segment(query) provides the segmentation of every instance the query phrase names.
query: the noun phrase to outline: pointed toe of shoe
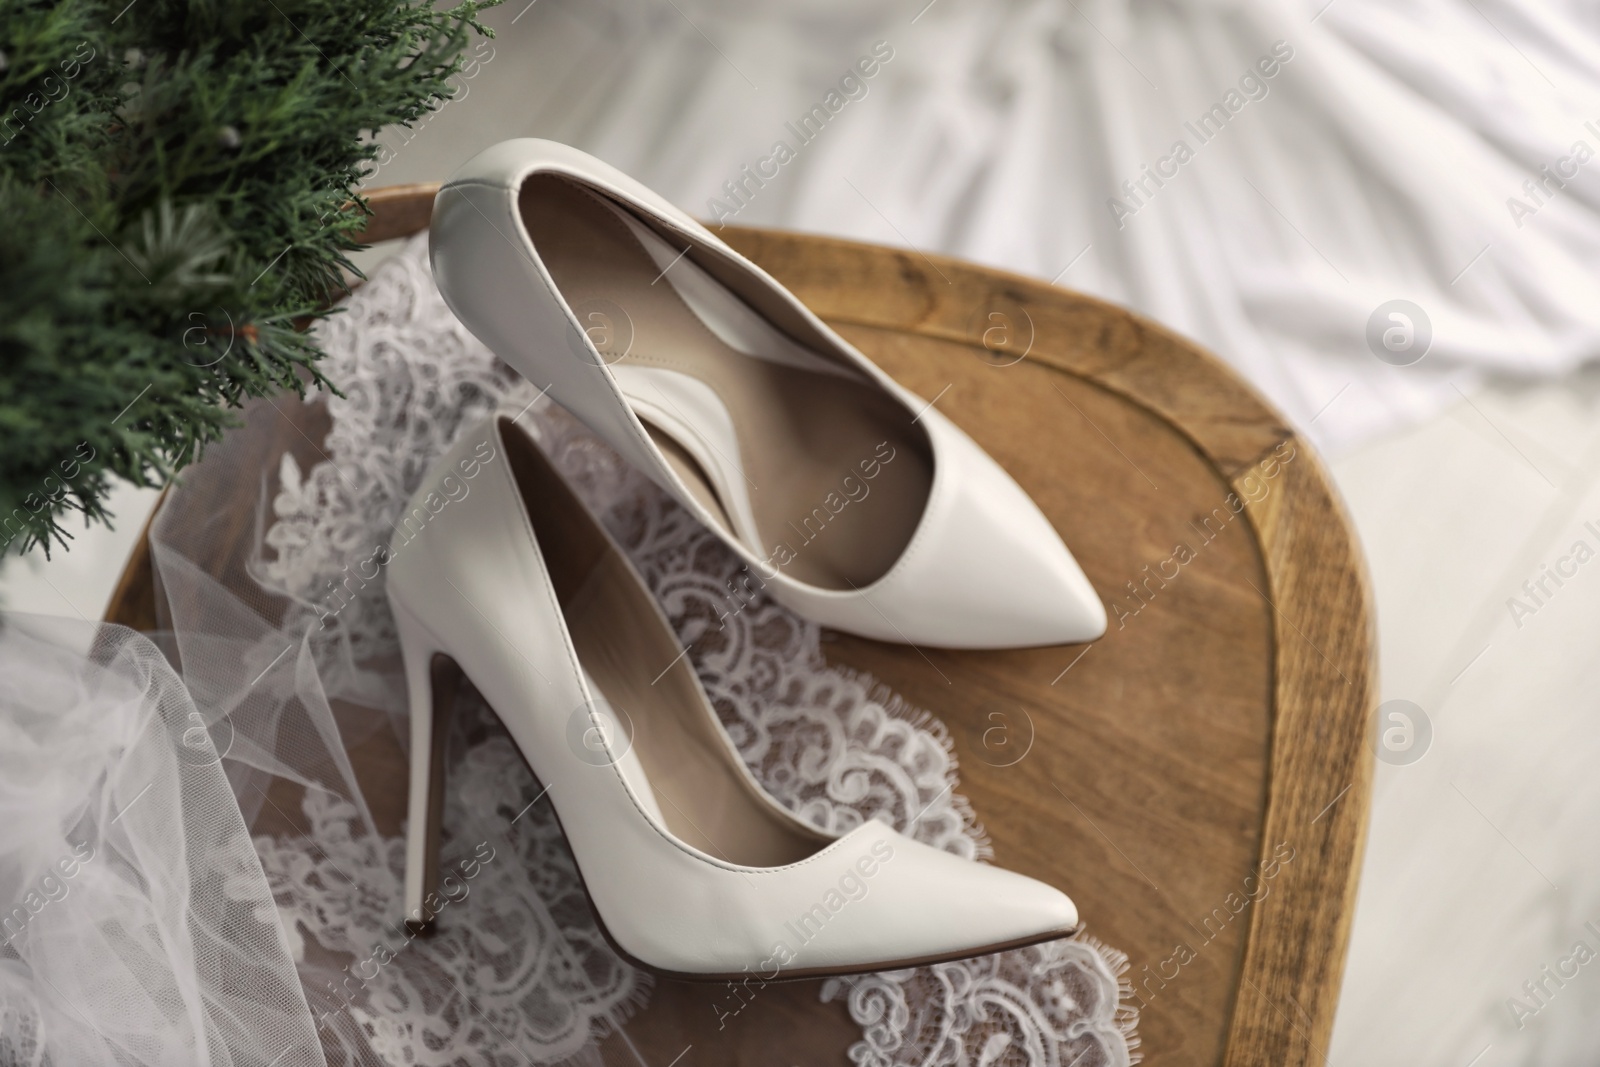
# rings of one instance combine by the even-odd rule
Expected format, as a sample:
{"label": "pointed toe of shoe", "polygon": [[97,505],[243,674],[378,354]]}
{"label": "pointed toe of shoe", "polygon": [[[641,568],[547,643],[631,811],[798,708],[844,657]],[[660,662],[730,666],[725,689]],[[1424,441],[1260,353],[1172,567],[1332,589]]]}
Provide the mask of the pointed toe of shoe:
{"label": "pointed toe of shoe", "polygon": [[1075,903],[1064,893],[1044,883],[1008,870],[979,865],[984,875],[985,909],[992,911],[993,944],[1035,941],[1070,935],[1079,928],[1079,916]]}
{"label": "pointed toe of shoe", "polygon": [[1078,930],[1080,923],[1078,910],[1073,900],[1064,893],[1048,885],[1029,878],[1030,888],[1025,897],[1026,924],[1038,930],[1069,935]]}
{"label": "pointed toe of shoe", "polygon": [[[980,535],[991,548],[986,552],[969,553],[964,563],[950,562],[951,569],[964,565],[972,574],[973,600],[962,608],[969,618],[976,620],[984,610],[998,616],[987,623],[986,632],[994,647],[1026,647],[1080,643],[1095,640],[1105,633],[1107,626],[1106,608],[1073,555],[1035,505],[1009,477],[1000,472],[1004,482],[990,488],[989,496],[1011,496],[1007,507],[974,511],[984,529]],[[1010,518],[995,520],[1000,513]]]}
{"label": "pointed toe of shoe", "polygon": [[874,612],[886,622],[881,638],[952,648],[1014,648],[1078,643],[1098,639],[1107,629],[1105,606],[1065,543],[1028,494],[970,438],[934,411],[927,420],[937,459],[935,482],[920,526],[900,563],[868,593]]}
{"label": "pointed toe of shoe", "polygon": [[892,846],[892,860],[885,861],[868,897],[874,904],[851,918],[860,922],[848,963],[861,964],[875,955],[880,965],[886,966],[974,956],[1068,936],[1079,928],[1078,908],[1067,895],[1040,881],[1006,869],[968,860],[904,837],[874,822],[863,829],[863,836],[879,836]]}

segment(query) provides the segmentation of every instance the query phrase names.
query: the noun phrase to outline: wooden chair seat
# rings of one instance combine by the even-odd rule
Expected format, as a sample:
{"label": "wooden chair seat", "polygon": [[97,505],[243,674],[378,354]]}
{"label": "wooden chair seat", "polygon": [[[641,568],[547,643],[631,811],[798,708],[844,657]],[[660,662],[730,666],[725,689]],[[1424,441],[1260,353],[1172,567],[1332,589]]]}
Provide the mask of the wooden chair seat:
{"label": "wooden chair seat", "polygon": [[[1130,954],[1146,1062],[1163,1065],[1292,1065],[1324,1062],[1343,964],[1368,803],[1375,678],[1367,587],[1355,537],[1317,457],[1274,410],[1217,359],[1151,321],[1084,295],[950,259],[820,237],[731,227],[722,233],[900,381],[936,403],[1023,484],[1071,546],[1113,616],[1108,634],[1093,645],[998,652],[956,652],[883,644],[841,635],[824,644],[831,660],[867,671],[944,721],[954,735],[963,791],[993,839],[996,862],[1067,889],[1094,935]],[[786,1063],[839,1063],[860,1032],[839,1004],[820,1004],[812,981],[772,987],[719,1034],[713,987],[662,982],[627,1032],[649,1063],[666,1063],[690,1043],[722,1063],[767,1063],[779,1048]],[[401,237],[426,227],[435,186],[406,186],[375,191],[369,241]],[[108,615],[134,627],[154,625],[148,547],[140,543]],[[360,777],[404,783],[397,745],[368,744],[356,757]]]}

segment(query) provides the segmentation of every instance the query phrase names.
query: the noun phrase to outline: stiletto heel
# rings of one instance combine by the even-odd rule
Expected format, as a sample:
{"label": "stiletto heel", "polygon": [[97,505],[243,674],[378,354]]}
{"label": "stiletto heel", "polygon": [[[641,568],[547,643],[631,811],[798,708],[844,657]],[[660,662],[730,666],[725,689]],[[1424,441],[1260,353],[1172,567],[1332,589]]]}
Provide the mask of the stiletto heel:
{"label": "stiletto heel", "polygon": [[409,703],[411,743],[404,901],[406,930],[413,935],[430,935],[438,908],[439,854],[447,735],[461,672],[451,657],[437,650],[437,645],[409,612],[392,602],[401,647]]}

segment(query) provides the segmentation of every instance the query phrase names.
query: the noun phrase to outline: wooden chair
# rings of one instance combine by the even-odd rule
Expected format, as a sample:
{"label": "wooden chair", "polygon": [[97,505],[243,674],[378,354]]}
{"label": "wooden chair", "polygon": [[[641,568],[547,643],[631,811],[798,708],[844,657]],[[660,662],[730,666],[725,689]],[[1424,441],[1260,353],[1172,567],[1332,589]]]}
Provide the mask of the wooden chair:
{"label": "wooden chair", "polygon": [[[830,660],[866,670],[949,725],[961,763],[961,787],[993,839],[996,862],[1063,887],[1075,898],[1092,934],[1127,952],[1141,1012],[1142,1049],[1149,1064],[1284,1066],[1325,1062],[1349,930],[1369,799],[1375,675],[1369,596],[1355,536],[1317,456],[1271,407],[1216,358],[1151,321],[1088,296],[951,259],[821,237],[729,227],[724,238],[783,282],[866,354],[961,425],[1030,492],[1070,545],[1113,615],[1108,635],[1088,646],[993,652],[956,652],[883,644],[841,635],[824,644]],[[815,982],[771,986],[721,1034],[712,1007],[722,988],[662,981],[627,1033],[650,1063],[665,1063],[691,1043],[718,1062],[844,1063],[844,1049],[860,1035],[840,1004],[819,1004]],[[368,241],[396,239],[427,227],[435,185],[377,189]],[[112,602],[109,619],[150,628],[156,617],[147,546],[141,541]],[[405,781],[399,748],[386,738],[355,755],[374,780]],[[403,805],[395,787],[373,803],[396,833]],[[301,406],[283,405],[313,437],[326,428]],[[623,1062],[615,1036],[603,1048]]]}

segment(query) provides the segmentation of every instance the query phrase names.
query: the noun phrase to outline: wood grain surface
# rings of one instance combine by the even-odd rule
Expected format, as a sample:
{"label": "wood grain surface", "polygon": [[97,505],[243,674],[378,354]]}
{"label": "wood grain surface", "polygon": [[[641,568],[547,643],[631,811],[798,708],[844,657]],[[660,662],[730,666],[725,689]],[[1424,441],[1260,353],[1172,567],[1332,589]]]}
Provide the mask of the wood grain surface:
{"label": "wood grain surface", "polygon": [[[1083,295],[950,259],[824,238],[729,227],[721,236],[775,276],[897,379],[934,402],[1020,481],[1071,546],[1113,617],[1107,636],[1087,646],[958,653],[827,635],[829,660],[867,671],[947,724],[961,765],[961,788],[993,841],[995,862],[1055,884],[1075,897],[1090,934],[1129,954],[1145,1062],[1158,1065],[1301,1065],[1325,1061],[1348,935],[1371,783],[1370,724],[1376,689],[1368,589],[1352,529],[1316,455],[1259,396],[1214,357],[1145,318]],[[719,1027],[720,987],[658,981],[649,1005],[602,1045],[607,1062],[665,1064],[841,1064],[860,1032],[841,1003],[820,1004],[816,981],[767,986],[746,1010]],[[376,733],[352,757],[382,827],[396,833],[403,813],[404,762],[391,735]],[[375,190],[370,240],[401,237],[426,225],[434,186]],[[147,549],[142,543],[126,570],[109,618],[148,627],[157,615]],[[298,452],[321,438],[320,409],[276,400]],[[259,471],[237,481],[256,494]]]}

